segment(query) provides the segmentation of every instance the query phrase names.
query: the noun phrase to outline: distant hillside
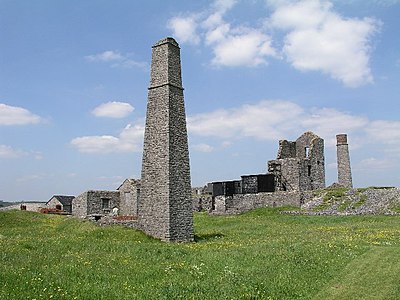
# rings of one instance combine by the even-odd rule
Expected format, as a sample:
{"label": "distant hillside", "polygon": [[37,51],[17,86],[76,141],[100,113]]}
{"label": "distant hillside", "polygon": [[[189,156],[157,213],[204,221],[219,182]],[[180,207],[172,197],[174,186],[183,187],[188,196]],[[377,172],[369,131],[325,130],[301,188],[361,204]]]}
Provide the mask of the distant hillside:
{"label": "distant hillside", "polygon": [[17,203],[15,202],[7,202],[0,200],[0,207],[6,207],[11,205],[15,205]]}

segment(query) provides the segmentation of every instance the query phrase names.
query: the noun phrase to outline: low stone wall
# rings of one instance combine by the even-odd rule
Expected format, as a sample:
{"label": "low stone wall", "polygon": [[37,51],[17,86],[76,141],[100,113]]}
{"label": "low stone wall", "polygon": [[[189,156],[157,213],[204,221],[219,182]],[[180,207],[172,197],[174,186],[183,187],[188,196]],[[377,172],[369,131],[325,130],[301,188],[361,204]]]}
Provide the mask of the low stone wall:
{"label": "low stone wall", "polygon": [[219,214],[236,214],[245,212],[256,208],[269,207],[295,206],[300,208],[301,204],[309,200],[312,195],[311,193],[294,191],[289,192],[282,192],[247,194],[236,194],[232,196],[219,196],[215,197],[215,209],[212,213]]}
{"label": "low stone wall", "polygon": [[257,208],[291,206],[299,207],[299,211],[291,214],[344,215],[377,214],[384,214],[395,215],[400,213],[400,188],[372,188],[332,190],[328,189],[322,190],[297,192],[299,191],[285,191],[269,193],[245,194],[236,194],[232,196],[216,196],[213,203],[215,208],[211,213],[214,214],[239,214]]}
{"label": "low stone wall", "polygon": [[198,212],[202,211],[211,212],[213,209],[213,200],[211,195],[203,195],[199,196],[195,195],[197,196],[192,196],[193,210],[194,212]]}
{"label": "low stone wall", "polygon": [[[24,210],[28,211],[39,212],[41,208],[47,207],[45,202],[23,202],[17,204],[4,207],[1,207],[0,210]],[[23,206],[24,208],[24,209],[22,208]]]}

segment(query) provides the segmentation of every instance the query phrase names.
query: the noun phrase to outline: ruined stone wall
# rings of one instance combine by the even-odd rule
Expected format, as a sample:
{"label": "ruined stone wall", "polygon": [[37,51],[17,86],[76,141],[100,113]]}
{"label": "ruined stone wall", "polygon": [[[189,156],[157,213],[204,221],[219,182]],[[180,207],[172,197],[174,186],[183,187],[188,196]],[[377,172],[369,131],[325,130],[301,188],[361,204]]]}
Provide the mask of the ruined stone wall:
{"label": "ruined stone wall", "polygon": [[185,110],[182,84],[181,80],[180,51],[179,46],[173,38],[167,38],[160,41],[153,46],[150,84],[148,98],[142,167],[141,188],[138,209],[138,224],[143,231],[152,236],[169,241],[193,241],[193,223],[189,160]]}
{"label": "ruined stone wall", "polygon": [[203,194],[204,195],[202,195],[198,197],[193,197],[193,211],[197,211],[197,212],[201,211],[212,212],[210,211],[214,210],[214,201],[212,196]]}
{"label": "ruined stone wall", "polygon": [[275,187],[276,191],[300,191],[300,175],[299,168],[300,160],[296,158],[287,158],[285,159],[281,159],[273,160],[268,162],[268,172],[275,175]]}
{"label": "ruined stone wall", "polygon": [[311,132],[307,132],[302,135],[296,140],[296,149],[297,157],[301,160],[299,172],[300,172],[300,187],[299,185],[301,191],[318,189],[325,188],[325,173],[324,150],[324,143],[323,139]]}
{"label": "ruined stone wall", "polygon": [[120,196],[120,200],[119,215],[132,216],[137,216],[137,212],[138,200],[140,193],[140,180],[131,179],[127,179],[119,188]]}
{"label": "ruined stone wall", "polygon": [[277,157],[279,158],[268,162],[268,172],[275,175],[275,191],[304,191],[325,188],[325,170],[324,147],[324,140],[311,132],[306,132],[299,137],[295,142],[285,141],[287,140],[280,141],[280,145]]}
{"label": "ruined stone wall", "polygon": [[[107,215],[111,213],[113,207],[120,207],[120,191],[97,191],[91,190],[86,192],[85,192],[73,199],[72,204],[72,215],[83,218],[93,214],[103,215]],[[103,207],[103,199],[108,200],[107,203],[108,203],[107,207]]]}
{"label": "ruined stone wall", "polygon": [[289,192],[279,192],[267,193],[245,194],[236,194],[230,197],[223,196],[219,196],[215,198],[215,214],[234,214],[241,213],[257,208],[268,207],[272,207],[293,206],[300,207],[301,203],[305,201],[303,193],[296,191]]}
{"label": "ruined stone wall", "polygon": [[[95,214],[101,214],[105,215],[110,214],[114,206],[119,208],[120,204],[120,193],[117,191],[88,191],[87,194],[87,213],[88,215]],[[108,198],[109,202],[109,203],[107,208],[103,208],[103,199],[107,200]]]}
{"label": "ruined stone wall", "polygon": [[72,215],[74,216],[83,218],[87,216],[87,201],[88,195],[87,197],[88,192],[85,192],[76,197],[72,200]]}
{"label": "ruined stone wall", "polygon": [[21,203],[16,203],[18,204],[2,207],[0,207],[0,211],[3,210],[3,211],[12,210],[22,210],[21,208],[24,207],[26,211],[39,212],[41,208],[45,208],[46,207],[46,203],[44,202],[23,202]]}
{"label": "ruined stone wall", "polygon": [[287,191],[299,191],[300,189],[300,179],[299,166],[300,162],[299,159],[295,158],[296,159],[285,159],[281,160],[281,174],[282,182],[285,188],[282,190]]}
{"label": "ruined stone wall", "polygon": [[310,151],[310,163],[311,167],[310,186],[310,190],[321,189],[326,188],[325,181],[325,168],[324,145],[324,140],[318,137],[313,139],[311,144]]}
{"label": "ruined stone wall", "polygon": [[277,159],[294,158],[296,158],[296,142],[289,141],[285,140],[280,140],[279,143],[279,148],[277,156]]}

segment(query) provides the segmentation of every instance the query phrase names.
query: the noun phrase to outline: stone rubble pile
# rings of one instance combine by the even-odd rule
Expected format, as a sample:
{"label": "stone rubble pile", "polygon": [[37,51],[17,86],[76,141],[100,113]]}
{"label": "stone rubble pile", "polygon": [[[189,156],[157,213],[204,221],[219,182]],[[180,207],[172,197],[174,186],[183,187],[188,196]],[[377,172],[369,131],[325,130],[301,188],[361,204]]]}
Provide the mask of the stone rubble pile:
{"label": "stone rubble pile", "polygon": [[400,215],[400,188],[367,188],[365,189],[345,189],[334,193],[330,193],[328,189],[314,195],[310,200],[305,202],[301,207],[301,210],[297,212],[291,212],[291,214],[325,215],[360,215],[373,214],[396,215]]}

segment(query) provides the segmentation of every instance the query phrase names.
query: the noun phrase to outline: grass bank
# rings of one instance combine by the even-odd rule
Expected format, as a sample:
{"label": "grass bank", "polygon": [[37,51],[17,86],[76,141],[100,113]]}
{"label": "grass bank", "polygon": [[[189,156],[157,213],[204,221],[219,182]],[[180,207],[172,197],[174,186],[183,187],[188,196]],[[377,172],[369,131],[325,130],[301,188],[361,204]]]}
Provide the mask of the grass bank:
{"label": "grass bank", "polygon": [[209,216],[203,213],[195,214],[196,243],[182,244],[164,243],[148,237],[137,231],[117,226],[99,227],[90,222],[82,222],[72,218],[17,211],[0,212],[0,299],[261,299],[400,299],[400,218],[385,216],[349,216],[345,217],[299,216],[280,215],[278,209],[260,209],[238,216]]}

